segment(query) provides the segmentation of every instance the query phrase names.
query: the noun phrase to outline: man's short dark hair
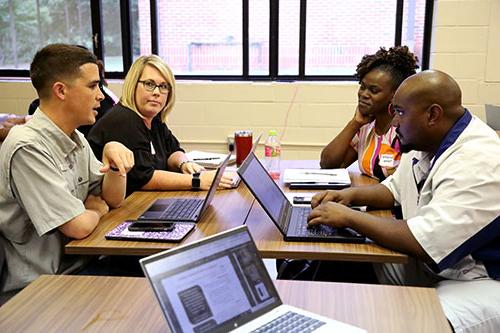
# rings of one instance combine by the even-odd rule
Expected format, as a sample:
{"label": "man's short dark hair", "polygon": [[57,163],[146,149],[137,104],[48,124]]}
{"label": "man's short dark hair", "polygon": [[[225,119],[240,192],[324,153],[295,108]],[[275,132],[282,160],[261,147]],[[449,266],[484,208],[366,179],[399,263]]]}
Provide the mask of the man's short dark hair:
{"label": "man's short dark hair", "polygon": [[97,59],[94,54],[83,48],[77,46],[65,44],[51,44],[37,51],[30,66],[30,75],[32,83],[40,98],[45,98],[49,96],[50,88],[55,82],[75,79],[80,74],[80,66],[89,63],[97,64]]}

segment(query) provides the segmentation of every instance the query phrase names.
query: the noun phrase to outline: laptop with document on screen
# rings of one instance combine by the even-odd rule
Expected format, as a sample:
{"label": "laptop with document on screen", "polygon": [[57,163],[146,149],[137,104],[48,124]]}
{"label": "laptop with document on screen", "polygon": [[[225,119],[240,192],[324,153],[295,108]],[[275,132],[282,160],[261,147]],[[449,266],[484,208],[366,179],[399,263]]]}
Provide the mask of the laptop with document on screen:
{"label": "laptop with document on screen", "polygon": [[283,235],[285,241],[310,241],[333,242],[362,243],[366,241],[366,238],[353,230],[348,228],[336,228],[325,225],[320,225],[309,228],[307,226],[307,218],[311,210],[311,206],[293,206],[279,187],[270,176],[258,159],[252,152],[239,168],[238,173],[251,192]]}
{"label": "laptop with document on screen", "polygon": [[365,330],[288,305],[284,305],[269,275],[246,226],[241,226],[222,233],[141,259],[140,264],[160,304],[163,313],[173,333],[186,332],[255,332],[338,332],[361,333]]}
{"label": "laptop with document on screen", "polygon": [[198,198],[174,198],[158,199],[137,219],[142,220],[175,221],[186,222],[198,222],[210,204],[226,168],[228,162],[231,156],[229,152],[225,159],[217,169],[214,179],[204,199]]}

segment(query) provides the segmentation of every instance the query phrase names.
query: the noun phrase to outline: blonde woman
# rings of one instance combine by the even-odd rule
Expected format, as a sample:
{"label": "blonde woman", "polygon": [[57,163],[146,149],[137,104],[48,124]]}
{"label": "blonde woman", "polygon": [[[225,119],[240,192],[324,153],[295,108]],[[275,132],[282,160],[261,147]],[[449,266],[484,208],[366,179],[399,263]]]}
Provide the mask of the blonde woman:
{"label": "blonde woman", "polygon": [[[94,126],[89,134],[88,140],[96,156],[100,158],[102,154],[102,149],[108,141],[119,141],[134,152],[135,166],[128,174],[127,185],[127,195],[137,190],[178,190],[197,189],[208,190],[213,180],[216,171],[205,171],[200,165],[189,161],[176,138],[166,125],[167,116],[174,106],[176,89],[174,76],[170,68],[156,55],[140,56],[134,63],[125,77],[122,95],[119,103],[106,113]],[[224,174],[219,186],[230,189],[233,180],[229,174]]]}

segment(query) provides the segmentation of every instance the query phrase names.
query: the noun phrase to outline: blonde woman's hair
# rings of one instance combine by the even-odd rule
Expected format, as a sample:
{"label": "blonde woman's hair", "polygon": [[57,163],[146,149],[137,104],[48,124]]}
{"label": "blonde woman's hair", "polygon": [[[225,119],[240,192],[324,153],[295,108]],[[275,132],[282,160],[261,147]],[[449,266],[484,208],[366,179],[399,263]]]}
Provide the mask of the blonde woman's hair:
{"label": "blonde woman's hair", "polygon": [[161,121],[166,122],[167,115],[170,113],[175,103],[176,89],[175,82],[175,78],[171,70],[165,62],[157,55],[150,55],[146,56],[142,56],[136,59],[129,70],[124,81],[122,95],[119,102],[124,106],[134,111],[142,118],[145,118],[138,110],[135,99],[135,94],[140,77],[144,69],[147,65],[151,66],[158,70],[162,75],[171,88],[170,92],[169,92],[165,106],[161,111]]}

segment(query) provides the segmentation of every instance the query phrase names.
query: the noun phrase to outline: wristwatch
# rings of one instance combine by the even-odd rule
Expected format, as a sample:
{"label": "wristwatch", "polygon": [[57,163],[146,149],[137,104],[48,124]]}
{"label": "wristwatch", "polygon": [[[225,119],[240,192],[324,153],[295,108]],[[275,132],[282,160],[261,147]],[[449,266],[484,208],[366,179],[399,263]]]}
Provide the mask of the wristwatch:
{"label": "wristwatch", "polygon": [[195,190],[200,190],[201,183],[200,176],[200,172],[197,172],[192,174],[192,189]]}

